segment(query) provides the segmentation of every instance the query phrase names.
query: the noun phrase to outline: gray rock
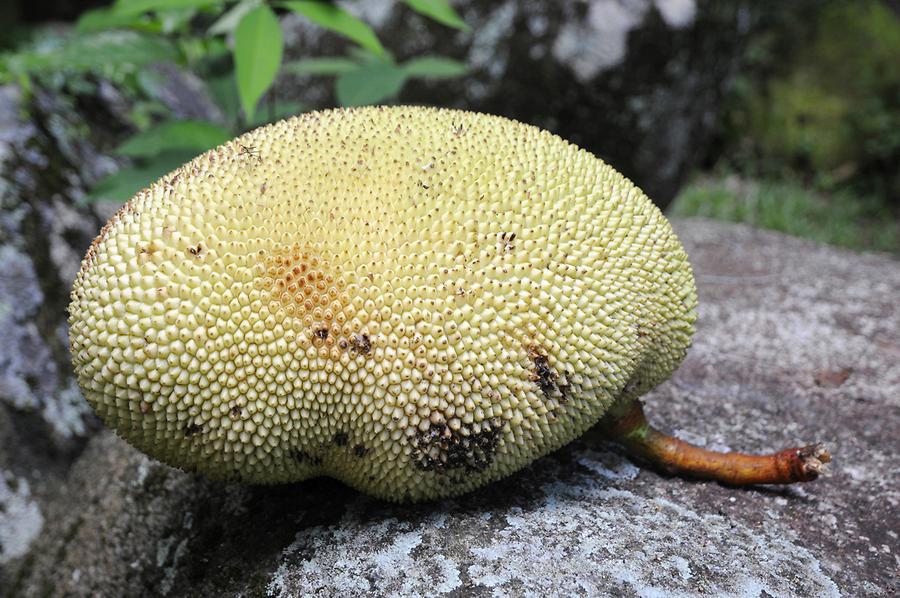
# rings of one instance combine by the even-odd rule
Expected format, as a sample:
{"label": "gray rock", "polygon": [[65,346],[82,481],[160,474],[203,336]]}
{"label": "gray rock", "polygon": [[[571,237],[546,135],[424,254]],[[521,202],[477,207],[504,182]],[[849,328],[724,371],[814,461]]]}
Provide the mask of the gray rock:
{"label": "gray rock", "polygon": [[76,385],[70,363],[65,320],[71,285],[86,249],[106,219],[103,208],[83,201],[87,187],[119,166],[104,153],[129,129],[127,103],[112,84],[98,79],[94,95],[89,97],[64,89],[35,85],[29,95],[12,85],[0,86],[0,596],[8,586],[10,569],[19,565],[47,522],[46,511],[89,438],[100,426]]}
{"label": "gray rock", "polygon": [[[684,438],[718,448],[760,451],[815,440],[826,441],[836,456],[831,475],[809,485],[739,490],[664,476],[624,458],[594,432],[507,479],[460,498],[410,506],[386,505],[324,478],[280,487],[249,487],[211,483],[153,462],[105,431],[92,438],[47,506],[36,512],[25,489],[0,482],[0,504],[13,504],[0,519],[0,538],[23,537],[28,553],[6,564],[6,580],[12,594],[26,596],[149,595],[189,596],[410,595],[438,596],[547,594],[675,596],[889,596],[898,591],[900,492],[897,427],[900,422],[900,261],[880,254],[856,254],[742,226],[699,220],[675,223],[696,268],[702,312],[693,349],[675,377],[652,392],[647,400],[650,419]],[[33,531],[40,517],[44,521],[40,535]]]}
{"label": "gray rock", "polygon": [[148,66],[145,76],[145,87],[149,88],[152,97],[158,100],[170,110],[173,119],[184,120],[196,119],[210,121],[222,124],[226,120],[222,111],[212,100],[207,91],[205,82],[195,74],[170,63],[161,63]]}
{"label": "gray rock", "polygon": [[110,160],[101,156],[83,132],[89,121],[75,112],[73,99],[37,88],[26,103],[18,87],[4,86],[0,88],[0,340],[0,481],[0,564],[19,557],[44,520],[40,511],[97,425],[74,380],[69,360],[65,321],[69,289],[84,250],[102,223],[89,207],[79,203],[85,183],[107,172]]}
{"label": "gray rock", "polygon": [[[462,0],[453,3],[472,31],[462,33],[418,16],[400,1],[376,0],[345,3],[375,27],[380,38],[400,61],[437,52],[468,63],[471,72],[463,79],[408,83],[399,98],[401,102],[451,106],[503,115],[546,128],[602,157],[641,186],[659,206],[667,206],[706,148],[732,76],[745,56],[747,38],[754,33],[758,18],[778,7],[741,1],[699,2],[695,0],[604,0],[514,1]],[[303,57],[342,54],[347,47],[343,40],[291,14],[284,21],[290,57]],[[302,76],[280,84],[280,93],[314,107],[333,107],[332,81]]]}

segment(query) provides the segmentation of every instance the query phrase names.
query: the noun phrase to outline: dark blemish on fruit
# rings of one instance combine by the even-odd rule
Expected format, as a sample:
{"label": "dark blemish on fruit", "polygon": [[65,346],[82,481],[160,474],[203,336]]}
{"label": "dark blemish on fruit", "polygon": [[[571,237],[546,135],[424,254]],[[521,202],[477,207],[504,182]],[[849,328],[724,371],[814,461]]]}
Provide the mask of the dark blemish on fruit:
{"label": "dark blemish on fruit", "polygon": [[499,442],[501,432],[506,422],[498,418],[494,418],[488,421],[482,422],[480,431],[472,433],[471,428],[464,427],[456,432],[443,424],[433,424],[426,432],[418,432],[415,436],[412,456],[415,467],[423,471],[432,471],[442,473],[463,469],[468,472],[481,472],[492,464],[495,451]]}
{"label": "dark blemish on fruit", "polygon": [[636,378],[631,378],[625,385],[622,391],[623,395],[628,395],[632,393],[637,389],[640,384],[640,380]]}
{"label": "dark blemish on fruit", "polygon": [[188,250],[190,253],[196,257],[200,257],[200,256],[202,252],[202,248],[201,244],[198,243],[196,247],[189,247]]}
{"label": "dark blemish on fruit", "polygon": [[349,441],[349,437],[347,433],[343,432],[339,432],[334,435],[333,439],[333,443],[338,446],[346,446]]}
{"label": "dark blemish on fruit", "polygon": [[329,333],[328,329],[324,327],[315,330],[314,334],[319,339],[324,341],[328,339]]}
{"label": "dark blemish on fruit", "polygon": [[350,338],[354,348],[361,354],[365,355],[369,353],[371,349],[371,342],[369,336],[366,334],[355,334]]}
{"label": "dark blemish on fruit", "polygon": [[289,457],[299,464],[321,465],[323,459],[318,455],[312,455],[298,448],[295,448],[288,451]]}
{"label": "dark blemish on fruit", "polygon": [[549,398],[555,390],[558,390],[556,382],[558,378],[558,374],[549,364],[547,357],[543,355],[535,354],[533,356],[535,380],[545,397]]}
{"label": "dark blemish on fruit", "polygon": [[363,458],[370,450],[361,444],[358,444],[353,447],[353,451],[356,457]]}
{"label": "dark blemish on fruit", "polygon": [[241,407],[237,406],[235,406],[231,408],[230,412],[231,416],[236,417],[240,416],[242,412]]}
{"label": "dark blemish on fruit", "polygon": [[195,423],[189,423],[184,429],[184,433],[186,437],[190,437],[202,431],[202,425]]}

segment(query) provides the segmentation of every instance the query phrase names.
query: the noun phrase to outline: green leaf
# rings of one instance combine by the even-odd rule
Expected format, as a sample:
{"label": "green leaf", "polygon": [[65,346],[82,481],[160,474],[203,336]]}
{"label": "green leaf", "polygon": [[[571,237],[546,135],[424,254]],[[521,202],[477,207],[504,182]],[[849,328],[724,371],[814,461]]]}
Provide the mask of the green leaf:
{"label": "green leaf", "polygon": [[160,37],[124,31],[108,31],[74,39],[67,45],[62,62],[62,66],[74,66],[93,67],[113,65],[126,66],[137,66],[150,63],[175,60],[177,52],[171,43]]}
{"label": "green leaf", "polygon": [[149,128],[156,121],[161,118],[168,118],[171,114],[170,109],[160,102],[154,99],[144,100],[137,99],[128,112],[128,118],[140,131]]}
{"label": "green leaf", "polygon": [[104,31],[85,35],[80,35],[53,45],[39,48],[10,56],[6,66],[13,72],[38,74],[51,73],[67,70],[79,72],[92,71],[106,72],[111,69],[123,68],[132,69],[148,63],[174,60],[178,56],[175,48],[166,40],[157,36],[144,35],[131,31]]}
{"label": "green leaf", "polygon": [[174,9],[195,8],[204,8],[213,5],[221,4],[221,0],[117,0],[112,9],[118,14],[124,16],[129,15],[133,16],[152,11],[162,11]]}
{"label": "green leaf", "polygon": [[256,127],[283,119],[297,114],[303,111],[304,107],[302,103],[291,101],[279,101],[274,102],[271,107],[267,106],[265,110],[259,110],[255,120],[247,124],[252,127]]}
{"label": "green leaf", "polygon": [[417,12],[447,26],[466,31],[470,29],[468,25],[463,21],[452,7],[448,4],[446,0],[404,0],[407,5]]}
{"label": "green leaf", "polygon": [[234,54],[238,89],[242,107],[247,120],[252,122],[258,101],[273,82],[280,66],[283,49],[282,33],[277,18],[271,8],[266,5],[261,5],[246,14],[235,29]]}
{"label": "green leaf", "polygon": [[235,79],[233,72],[221,76],[207,79],[206,82],[207,88],[214,102],[221,108],[225,115],[228,123],[235,124],[239,121],[240,113],[240,100]]}
{"label": "green leaf", "polygon": [[233,31],[244,16],[253,9],[257,7],[261,4],[261,0],[242,0],[235,5],[221,16],[216,22],[211,25],[207,32],[210,35],[218,35],[229,34]]}
{"label": "green leaf", "polygon": [[305,59],[287,63],[283,67],[284,72],[300,75],[340,75],[358,69],[359,65],[350,59],[338,57],[322,57]]}
{"label": "green leaf", "polygon": [[159,24],[149,22],[140,15],[126,14],[121,14],[109,7],[87,11],[80,16],[76,24],[75,30],[80,33],[114,29],[129,29],[156,30],[160,29]]}
{"label": "green leaf", "polygon": [[133,166],[124,168],[114,174],[99,181],[88,194],[87,199],[91,201],[105,201],[124,202],[131,198],[134,194],[196,156],[196,152],[175,151],[163,153],[149,160],[141,162]]}
{"label": "green leaf", "polygon": [[188,33],[189,25],[191,20],[197,13],[197,8],[181,8],[164,11],[156,17],[161,25],[163,34],[170,34],[178,32]]}
{"label": "green leaf", "polygon": [[375,64],[362,66],[356,70],[340,75],[336,82],[336,93],[339,103],[345,106],[353,106],[374,104],[397,95],[405,82],[406,74],[403,69],[392,63],[379,63]]}
{"label": "green leaf", "polygon": [[280,3],[284,7],[304,16],[315,23],[325,28],[345,36],[354,41],[374,54],[381,55],[385,52],[383,47],[375,34],[367,24],[336,5],[326,2],[307,0],[291,0]]}
{"label": "green leaf", "polygon": [[116,149],[119,154],[132,157],[147,157],[157,155],[169,151],[178,150],[202,152],[228,141],[232,136],[229,131],[218,125],[204,121],[171,121],[161,123],[131,137]]}
{"label": "green leaf", "polygon": [[403,64],[403,69],[408,77],[437,78],[449,78],[458,77],[467,73],[467,64],[447,58],[438,56],[425,56],[419,58],[413,59]]}

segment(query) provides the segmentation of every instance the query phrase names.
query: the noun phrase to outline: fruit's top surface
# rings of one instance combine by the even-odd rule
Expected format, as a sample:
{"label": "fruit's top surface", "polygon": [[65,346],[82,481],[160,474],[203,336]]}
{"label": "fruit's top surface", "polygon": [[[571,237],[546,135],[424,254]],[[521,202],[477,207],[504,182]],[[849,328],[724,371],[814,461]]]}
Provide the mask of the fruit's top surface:
{"label": "fruit's top surface", "polygon": [[326,473],[386,499],[413,499],[456,494],[503,476],[576,437],[597,421],[615,400],[637,396],[671,375],[689,344],[696,304],[693,278],[684,252],[664,217],[633,184],[592,155],[542,130],[497,117],[463,112],[408,107],[316,112],[259,129],[201,156],[138,194],[112,219],[89,250],[73,287],[70,317],[73,362],[84,394],[104,421],[135,446],[168,463],[223,478],[254,482],[282,482]]}

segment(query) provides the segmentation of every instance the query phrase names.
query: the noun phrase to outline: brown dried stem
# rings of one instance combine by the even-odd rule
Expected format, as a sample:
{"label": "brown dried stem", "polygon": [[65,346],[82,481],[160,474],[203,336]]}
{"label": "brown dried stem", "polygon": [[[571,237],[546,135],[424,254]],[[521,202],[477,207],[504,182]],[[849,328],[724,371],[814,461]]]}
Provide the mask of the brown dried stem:
{"label": "brown dried stem", "polygon": [[760,484],[788,484],[815,480],[824,469],[824,465],[832,460],[829,453],[822,444],[791,448],[767,455],[751,455],[734,452],[722,453],[699,447],[663,433],[652,427],[647,420],[641,402],[636,399],[623,416],[614,422],[607,431],[612,440],[622,445],[629,452],[668,472],[685,476],[713,480],[733,486]]}

